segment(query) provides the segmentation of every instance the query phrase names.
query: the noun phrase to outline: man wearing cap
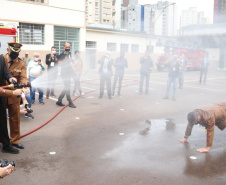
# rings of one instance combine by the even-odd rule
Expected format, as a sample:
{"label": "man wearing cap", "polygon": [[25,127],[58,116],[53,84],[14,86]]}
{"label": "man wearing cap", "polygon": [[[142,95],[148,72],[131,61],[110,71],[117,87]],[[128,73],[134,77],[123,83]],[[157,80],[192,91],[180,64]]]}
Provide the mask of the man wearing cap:
{"label": "man wearing cap", "polygon": [[[0,87],[0,128],[0,137],[2,144],[2,151],[5,152],[14,154],[18,154],[19,152],[19,150],[15,149],[10,142],[9,136],[8,134],[7,123],[6,110],[5,97],[11,97],[17,95],[21,95],[22,91],[22,89],[18,89],[13,91],[11,90],[7,90],[3,89]],[[4,85],[3,84],[3,78],[7,80],[8,82],[12,82],[12,80],[16,80],[16,79],[12,77],[11,73],[7,70],[3,56],[0,55],[0,86]]]}
{"label": "man wearing cap", "polygon": [[188,138],[191,134],[192,129],[194,125],[200,124],[200,125],[205,127],[205,130],[203,131],[207,131],[207,147],[205,148],[201,148],[196,150],[199,152],[208,152],[212,146],[214,134],[214,126],[216,125],[220,130],[224,130],[226,127],[226,102],[222,102],[224,103],[220,103],[209,106],[203,108],[197,109],[192,112],[189,113],[187,117],[188,121],[188,123],[184,138],[180,140],[179,141],[179,142],[184,143],[188,142]]}
{"label": "man wearing cap", "polygon": [[[26,83],[28,82],[26,72],[26,63],[18,57],[21,50],[22,44],[14,42],[8,42],[7,54],[3,55],[7,67],[12,76],[16,78],[18,83]],[[10,131],[11,141],[12,145],[18,148],[23,149],[24,147],[20,142],[20,98],[13,96],[14,97],[10,97],[6,98],[6,104],[8,108],[9,114],[9,119]],[[22,89],[25,94],[28,94],[30,90],[27,87]]]}

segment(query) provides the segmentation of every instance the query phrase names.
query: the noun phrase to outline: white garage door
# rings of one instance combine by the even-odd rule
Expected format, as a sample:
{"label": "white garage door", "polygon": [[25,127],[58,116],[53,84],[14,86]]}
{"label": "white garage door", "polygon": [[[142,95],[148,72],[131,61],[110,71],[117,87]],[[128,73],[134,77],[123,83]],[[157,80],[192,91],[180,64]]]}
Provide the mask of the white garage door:
{"label": "white garage door", "polygon": [[7,53],[7,48],[8,46],[7,42],[10,41],[14,42],[15,40],[14,36],[10,36],[0,35],[0,54],[4,54]]}

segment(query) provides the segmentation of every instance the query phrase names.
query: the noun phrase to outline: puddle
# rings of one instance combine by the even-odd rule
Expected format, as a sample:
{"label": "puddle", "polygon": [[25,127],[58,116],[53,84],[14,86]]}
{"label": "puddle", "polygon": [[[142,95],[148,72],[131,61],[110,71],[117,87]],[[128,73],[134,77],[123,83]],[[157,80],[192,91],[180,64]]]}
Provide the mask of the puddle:
{"label": "puddle", "polygon": [[[168,140],[168,131],[174,130],[175,126],[174,122],[170,119],[164,120],[150,119],[149,120],[145,120],[142,124],[145,128],[142,130],[132,133],[124,135],[124,136],[120,144],[116,147],[110,150],[105,152],[101,157],[104,158],[112,159],[116,166],[123,168],[133,168],[142,167],[149,168],[153,166],[159,166],[159,165],[156,159],[162,157],[162,155],[167,155],[173,149],[169,148],[162,147],[165,145],[172,145],[175,141]],[[153,150],[160,152],[161,154],[156,155],[156,154]],[[164,145],[160,142],[164,141]],[[150,159],[152,164],[150,167]],[[123,135],[121,132],[119,135]],[[161,166],[159,170],[162,170]]]}
{"label": "puddle", "polygon": [[218,175],[222,175],[225,177],[226,170],[225,165],[226,167],[226,159],[225,161],[226,154],[226,150],[221,150],[219,151],[214,153],[210,153],[202,154],[201,157],[203,157],[199,160],[194,160],[198,158],[194,156],[190,156],[190,160],[189,157],[186,161],[185,170],[184,168],[184,173],[189,176],[193,176],[203,179],[214,177],[214,178],[220,176]]}
{"label": "puddle", "polygon": [[146,135],[153,132],[164,131],[174,131],[175,129],[175,124],[172,119],[152,119],[148,120],[144,120],[146,121],[144,122],[150,126],[144,129],[139,132],[142,135]]}

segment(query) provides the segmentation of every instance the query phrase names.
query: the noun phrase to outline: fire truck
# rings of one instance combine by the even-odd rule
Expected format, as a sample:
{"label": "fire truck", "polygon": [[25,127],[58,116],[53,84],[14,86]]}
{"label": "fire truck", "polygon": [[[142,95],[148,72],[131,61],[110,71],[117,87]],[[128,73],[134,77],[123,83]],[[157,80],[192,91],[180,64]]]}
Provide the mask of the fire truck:
{"label": "fire truck", "polygon": [[186,66],[187,70],[199,70],[201,60],[204,58],[205,52],[206,51],[198,50],[192,50],[180,49],[176,49],[171,53],[167,53],[162,56],[159,57],[157,61],[157,68],[160,72],[161,71],[165,68],[167,68],[167,64],[164,63],[169,59],[172,58],[174,54],[175,54],[179,55],[184,54],[185,60],[187,61]]}
{"label": "fire truck", "polygon": [[186,66],[187,70],[199,70],[201,61],[204,57],[205,55],[205,51],[198,48],[194,46],[187,46],[184,44],[179,43],[181,42],[176,41],[173,41],[169,42],[159,42],[159,44],[157,45],[164,46],[165,46],[165,54],[159,57],[156,64],[159,71],[161,71],[168,67],[168,66],[166,63],[166,61],[173,57],[175,54],[179,55],[184,54],[185,59],[187,63],[186,62]]}
{"label": "fire truck", "polygon": [[7,42],[9,41],[16,42],[17,42],[17,32],[16,28],[4,27],[5,26],[1,27],[0,25],[0,54],[5,54],[6,52],[6,50],[8,46]]}

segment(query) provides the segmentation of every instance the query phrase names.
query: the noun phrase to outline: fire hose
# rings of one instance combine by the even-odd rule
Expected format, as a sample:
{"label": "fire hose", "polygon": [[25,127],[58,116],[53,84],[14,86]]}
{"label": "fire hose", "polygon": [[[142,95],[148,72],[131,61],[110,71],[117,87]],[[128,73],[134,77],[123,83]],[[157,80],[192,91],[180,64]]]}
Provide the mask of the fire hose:
{"label": "fire hose", "polygon": [[21,89],[27,87],[31,87],[31,82],[23,83],[17,83],[17,82],[13,80],[13,83],[9,84],[11,85],[1,86],[2,89]]}
{"label": "fire hose", "polygon": [[[34,132],[40,129],[46,125],[50,122],[60,113],[70,104],[67,104],[62,108],[51,118],[38,127],[20,136],[22,137],[19,138],[22,138],[28,135],[29,135]],[[140,81],[136,80],[132,80],[137,82],[129,84],[126,85],[121,86],[123,87],[127,87],[128,86],[137,84]],[[94,92],[100,90],[98,89],[94,89],[96,90],[92,90],[85,93],[86,94]],[[10,84],[10,85],[1,87],[2,88],[6,89],[10,87],[9,86],[11,85],[12,87],[12,84]],[[26,84],[18,84],[18,87],[22,87],[23,88],[22,86]],[[75,101],[76,99],[80,97],[81,96],[79,96],[75,98],[71,101]],[[31,88],[31,84],[29,83],[27,83],[27,85],[30,85]],[[126,80],[131,80],[129,79],[123,79]],[[27,86],[25,87],[30,87],[28,86]],[[94,81],[93,79],[92,81]]]}

